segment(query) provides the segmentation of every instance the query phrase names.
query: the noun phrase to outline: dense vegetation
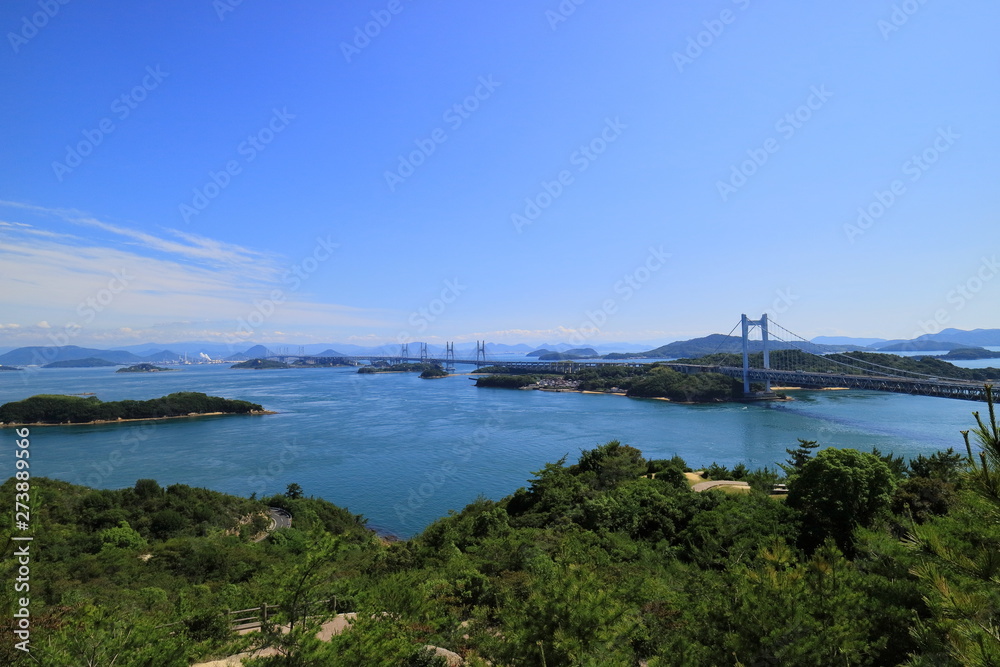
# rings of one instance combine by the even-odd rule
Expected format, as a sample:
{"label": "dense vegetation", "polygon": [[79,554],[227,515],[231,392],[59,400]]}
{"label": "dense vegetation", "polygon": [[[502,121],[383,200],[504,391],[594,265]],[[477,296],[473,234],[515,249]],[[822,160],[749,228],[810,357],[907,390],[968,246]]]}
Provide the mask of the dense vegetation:
{"label": "dense vegetation", "polygon": [[[637,367],[606,365],[586,368],[560,376],[565,380],[576,382],[576,388],[582,391],[623,392],[632,397],[663,398],[679,402],[708,402],[727,401],[741,398],[743,394],[741,382],[723,375],[712,373],[687,375],[656,363]],[[522,388],[538,382],[538,376],[502,372],[477,379],[476,387]],[[497,370],[508,370],[501,367],[493,367]]]}
{"label": "dense vegetation", "polygon": [[440,366],[436,364],[422,371],[420,377],[422,378],[429,379],[446,377],[450,374]]}
{"label": "dense vegetation", "polygon": [[[249,643],[279,646],[285,654],[253,661],[253,665],[431,665],[424,644],[455,649],[469,665],[619,666],[786,665],[806,666],[895,665],[946,667],[996,665],[1000,659],[1000,564],[1000,430],[991,407],[966,436],[966,457],[949,450],[907,461],[889,454],[832,449],[801,440],[780,466],[787,499],[756,489],[745,495],[690,491],[681,458],[647,461],[638,449],[614,441],[582,453],[576,463],[548,463],[522,488],[499,501],[481,499],[433,524],[412,540],[389,543],[372,538],[358,518],[320,501],[304,498],[297,484],[265,503],[287,507],[295,525],[258,544],[248,541],[260,525],[242,528],[265,504],[177,486],[163,490],[148,479],[122,491],[96,491],[35,479],[39,554],[32,590],[35,652],[45,664],[59,665],[114,664],[185,665],[190,658],[224,654]],[[271,627],[239,641],[228,635],[224,610],[254,606],[265,600],[283,605],[277,621],[294,623],[290,633]],[[317,625],[335,610],[314,603],[336,597],[338,610],[359,612],[352,629],[324,644],[313,637]],[[6,506],[3,526],[9,534],[12,509]],[[13,494],[12,479],[0,491]]]}
{"label": "dense vegetation", "polygon": [[263,411],[262,406],[251,402],[210,396],[197,392],[177,392],[157,399],[102,402],[95,396],[38,395],[19,401],[6,403],[0,407],[0,423],[13,424],[46,424],[85,423],[95,421],[112,421],[120,419],[145,419],[213,413],[244,414]]}
{"label": "dense vegetation", "polygon": [[383,373],[408,372],[416,372],[421,373],[425,371],[441,368],[438,364],[428,363],[397,363],[399,364],[372,365],[362,366],[358,369],[358,373],[366,374]]}
{"label": "dense vegetation", "polygon": [[118,365],[116,363],[108,360],[91,357],[90,358],[55,361],[45,365],[41,368],[76,368],[99,367],[106,367]]}
{"label": "dense vegetation", "polygon": [[595,358],[600,356],[597,351],[592,348],[574,348],[563,352],[547,351],[538,354],[539,361],[554,361],[563,360],[586,359]]}
{"label": "dense vegetation", "polygon": [[743,387],[740,381],[724,375],[714,373],[684,374],[668,368],[656,367],[644,376],[631,383],[627,391],[627,396],[642,397],[660,397],[679,402],[720,402],[741,398],[743,394]]}
{"label": "dense vegetation", "polygon": [[991,351],[981,347],[973,348],[960,348],[952,350],[943,355],[927,358],[935,358],[947,361],[952,360],[972,360],[1000,358],[1000,352]]}
{"label": "dense vegetation", "polygon": [[476,381],[476,387],[486,387],[499,388],[518,389],[535,384],[539,379],[533,375],[513,375],[499,374],[479,377]]}
{"label": "dense vegetation", "polygon": [[[192,658],[214,652],[228,653],[235,645],[226,612],[276,602],[276,571],[293,565],[309,550],[313,533],[337,534],[344,545],[362,545],[373,539],[360,518],[319,499],[279,496],[259,500],[240,498],[179,484],[163,488],[153,480],[138,480],[131,489],[97,490],[43,478],[32,478],[32,572],[30,593],[32,616],[32,655],[46,665],[72,666],[141,665],[160,667],[187,665]],[[293,526],[258,544],[251,541],[269,525],[267,506],[283,507],[293,513]],[[34,664],[13,648],[9,632],[0,646],[0,665]],[[0,592],[5,618],[11,618],[13,585]],[[4,537],[9,537],[13,518],[13,504],[4,504]],[[6,497],[14,498],[15,479],[0,486]],[[5,581],[13,581],[9,574],[13,559],[5,559]]]}
{"label": "dense vegetation", "polygon": [[123,368],[117,370],[116,373],[127,373],[150,372],[162,372],[176,370],[170,368],[157,366],[150,363],[142,363],[139,364]]}
{"label": "dense vegetation", "polygon": [[290,364],[281,361],[260,359],[252,359],[234,364],[229,368],[236,369],[253,369],[257,370],[276,369],[284,369],[291,368]]}

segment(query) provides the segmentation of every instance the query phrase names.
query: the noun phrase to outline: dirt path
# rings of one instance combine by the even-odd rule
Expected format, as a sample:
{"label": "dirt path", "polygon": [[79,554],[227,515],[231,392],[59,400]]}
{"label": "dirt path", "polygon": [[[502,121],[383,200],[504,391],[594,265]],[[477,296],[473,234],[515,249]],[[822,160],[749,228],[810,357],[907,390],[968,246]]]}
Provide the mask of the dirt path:
{"label": "dirt path", "polygon": [[[208,662],[198,663],[191,667],[240,667],[244,658],[255,657],[262,657],[278,655],[278,650],[271,648],[251,652],[247,652]],[[351,621],[356,617],[356,613],[337,614],[331,621],[322,625],[316,636],[319,640],[326,641],[350,628]],[[436,655],[445,658],[449,667],[460,667],[464,664],[460,655],[446,649],[428,645],[427,648],[432,649]],[[242,634],[258,631],[255,627],[238,631]],[[282,631],[287,633],[287,627],[282,626]]]}
{"label": "dirt path", "polygon": [[735,491],[737,489],[749,491],[750,487],[748,482],[727,480],[715,480],[711,481],[705,481],[693,484],[692,491],[699,492],[722,487],[728,487]]}

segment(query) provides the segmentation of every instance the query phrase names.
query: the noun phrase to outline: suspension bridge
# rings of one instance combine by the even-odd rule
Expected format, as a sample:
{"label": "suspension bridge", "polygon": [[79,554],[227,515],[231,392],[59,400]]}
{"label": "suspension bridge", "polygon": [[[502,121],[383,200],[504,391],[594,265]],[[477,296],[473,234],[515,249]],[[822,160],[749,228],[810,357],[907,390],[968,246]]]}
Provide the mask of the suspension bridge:
{"label": "suspension bridge", "polygon": [[[764,315],[754,321],[744,314],[727,335],[723,337],[714,353],[684,362],[666,360],[655,362],[686,374],[716,373],[742,380],[745,398],[764,400],[775,397],[774,387],[859,389],[978,401],[986,401],[984,382],[919,372],[873,361],[849,352],[825,353],[814,344]],[[455,358],[454,343],[447,343],[444,358],[429,354],[427,343],[419,343],[417,355],[411,354],[408,343],[401,345],[399,354],[328,357],[312,357],[305,355],[272,355],[267,358],[282,361],[299,360],[303,363],[391,364],[404,363],[428,363],[440,365],[450,371],[460,364],[545,373],[571,373],[581,369],[613,365],[617,366],[640,367],[649,365],[653,361],[632,359],[614,360],[589,359],[550,361],[528,360],[510,360],[487,357],[485,341],[476,341],[476,358]],[[741,336],[733,335],[737,328],[741,328]]]}

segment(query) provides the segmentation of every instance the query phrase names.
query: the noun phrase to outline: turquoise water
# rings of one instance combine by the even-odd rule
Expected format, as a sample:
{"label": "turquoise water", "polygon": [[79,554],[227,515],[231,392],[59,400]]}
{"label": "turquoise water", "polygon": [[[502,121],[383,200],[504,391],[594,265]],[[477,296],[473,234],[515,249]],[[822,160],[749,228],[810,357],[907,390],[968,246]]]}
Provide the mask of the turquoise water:
{"label": "turquoise water", "polygon": [[[33,370],[0,373],[0,403],[42,393],[95,393],[103,400],[146,399],[186,390],[254,401],[280,414],[260,416],[227,416],[125,424],[32,428],[32,473],[102,488],[130,487],[139,478],[155,478],[162,485],[181,483],[242,495],[271,495],[296,481],[305,491],[367,516],[371,527],[404,537],[481,496],[497,499],[526,484],[533,472],[565,455],[573,462],[581,451],[615,438],[640,448],[649,459],[680,455],[692,466],[746,462],[751,467],[774,465],[799,438],[818,440],[821,444],[870,450],[873,446],[910,457],[950,446],[963,448],[959,429],[968,429],[979,403],[863,391],[794,391],[795,402],[689,406],[617,396],[475,388],[467,375],[425,381],[412,374],[359,375],[353,368],[252,371],[209,365],[183,367],[174,373],[114,374],[114,368]],[[13,472],[13,430],[4,429],[1,480]]]}

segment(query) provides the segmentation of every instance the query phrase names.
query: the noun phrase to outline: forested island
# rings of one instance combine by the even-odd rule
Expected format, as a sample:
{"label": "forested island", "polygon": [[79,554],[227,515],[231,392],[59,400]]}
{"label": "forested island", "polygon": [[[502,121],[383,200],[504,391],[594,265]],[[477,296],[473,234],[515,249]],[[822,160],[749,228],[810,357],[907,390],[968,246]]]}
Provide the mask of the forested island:
{"label": "forested island", "polygon": [[274,360],[256,359],[252,359],[234,364],[229,368],[234,369],[253,369],[257,370],[276,369],[287,369],[292,367],[289,363]]}
{"label": "forested island", "polygon": [[391,373],[412,372],[421,373],[428,372],[435,373],[441,369],[440,364],[428,363],[404,363],[390,364],[382,362],[372,364],[359,367],[358,373],[363,374]]}
{"label": "forested island", "polygon": [[952,360],[969,360],[992,359],[1000,359],[1000,352],[990,350],[980,347],[971,348],[966,347],[951,350],[944,355],[934,356],[925,358],[934,358],[947,361]]}
{"label": "forested island", "polygon": [[7,426],[45,424],[73,424],[182,417],[212,414],[261,414],[265,412],[261,405],[241,400],[235,400],[211,396],[198,392],[176,392],[160,398],[147,400],[129,400],[102,402],[96,396],[38,395],[19,401],[11,402],[0,405],[0,424]]}
{"label": "forested island", "polygon": [[695,403],[721,402],[743,399],[743,387],[740,381],[718,373],[685,374],[658,364],[650,364],[639,367],[608,365],[587,368],[561,375],[541,375],[535,372],[512,374],[509,368],[498,366],[482,368],[480,372],[494,373],[477,379],[476,386],[520,389],[567,390],[623,394],[631,397],[652,398],[663,398],[674,402]]}
{"label": "forested island", "polygon": [[22,370],[21,368],[12,366],[0,365],[0,371],[18,371]]}
{"label": "forested island", "polygon": [[[1000,431],[990,403],[988,417],[972,420],[962,455],[950,449],[905,460],[890,453],[821,447],[812,440],[789,444],[787,461],[755,471],[699,463],[707,472],[698,476],[682,458],[647,460],[639,449],[614,441],[541,467],[524,486],[498,501],[480,499],[404,541],[383,541],[366,529],[364,519],[305,494],[295,483],[284,494],[262,499],[233,497],[177,484],[163,489],[153,480],[140,480],[131,488],[101,491],[36,477],[31,485],[45,501],[33,508],[34,544],[45,544],[44,566],[31,570],[32,651],[42,664],[119,664],[177,667],[269,646],[280,655],[243,661],[250,667],[285,665],[445,665],[427,646],[449,648],[467,667],[606,665],[688,666],[743,665],[955,667],[996,664],[1000,639],[995,631],[1000,598],[996,559],[1000,548]],[[255,608],[275,604],[262,631],[240,637],[233,631],[228,610]],[[694,492],[692,481],[704,478],[741,478],[749,483],[748,493]],[[289,510],[295,522],[256,544],[268,505]],[[356,615],[346,630],[324,642],[315,636],[322,624],[344,611]],[[9,641],[0,645],[0,662],[13,665],[20,656]],[[14,507],[4,505],[2,530],[10,536]],[[13,498],[17,481],[11,478],[0,491]],[[772,495],[776,483],[787,485],[787,496]]]}
{"label": "forested island", "polygon": [[156,366],[150,363],[142,363],[116,370],[116,373],[133,373],[156,372],[163,372],[176,370],[171,368]]}

